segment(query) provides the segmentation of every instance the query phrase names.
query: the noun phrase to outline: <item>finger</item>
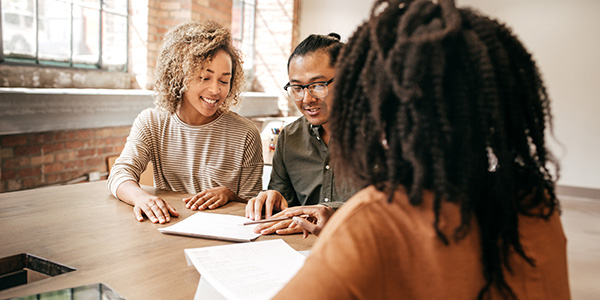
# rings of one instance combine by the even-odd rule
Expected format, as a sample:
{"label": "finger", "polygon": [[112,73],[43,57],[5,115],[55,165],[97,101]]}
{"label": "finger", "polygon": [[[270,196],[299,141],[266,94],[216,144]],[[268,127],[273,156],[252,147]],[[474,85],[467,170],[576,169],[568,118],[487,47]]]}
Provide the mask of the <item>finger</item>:
{"label": "finger", "polygon": [[260,220],[261,218],[261,213],[263,206],[264,202],[266,199],[266,193],[262,193],[262,191],[257,197],[254,203],[254,220]]}
{"label": "finger", "polygon": [[157,201],[157,205],[160,210],[161,215],[157,216],[159,217],[159,221],[164,220],[161,224],[164,222],[165,223],[170,221],[170,215],[168,210],[166,206],[164,201]]}
{"label": "finger", "polygon": [[142,222],[143,222],[144,219],[142,214],[142,210],[137,206],[136,205],[133,209],[134,215],[137,221]]}
{"label": "finger", "polygon": [[187,198],[182,198],[182,200],[184,203],[188,203],[192,198],[193,197],[185,197]]}
{"label": "finger", "polygon": [[165,202],[165,204],[168,210],[169,214],[175,217],[178,217],[179,215],[179,214],[176,209],[167,202]]}
{"label": "finger", "polygon": [[193,204],[192,204],[190,208],[193,210],[195,210],[199,208],[201,206],[206,202],[210,200],[210,197],[206,195],[205,195],[197,198]]}
{"label": "finger", "polygon": [[[142,210],[144,213],[152,223],[154,223],[158,222],[158,220],[155,215],[151,207],[149,206],[145,206],[147,207],[142,208]],[[154,204],[153,206],[155,206]]]}
{"label": "finger", "polygon": [[[286,228],[291,224],[292,224],[291,220],[285,220],[287,221],[283,221],[277,222],[271,226],[267,228],[262,229],[260,232],[262,234],[271,234],[277,231],[278,230]],[[265,223],[268,224],[273,224],[271,223]]]}
{"label": "finger", "polygon": [[165,217],[161,208],[158,203],[154,203],[154,205],[150,206],[151,211],[154,213],[154,217],[155,216],[158,223],[163,224],[165,223]]}
{"label": "finger", "polygon": [[295,217],[291,220],[293,220],[293,222],[303,229],[308,231],[316,235],[318,235],[318,231],[316,234],[315,232],[317,227],[318,226],[302,218],[298,217]]}
{"label": "finger", "polygon": [[267,197],[264,207],[265,207],[265,219],[271,218],[273,209],[274,204],[274,200],[273,197]]}
{"label": "finger", "polygon": [[245,209],[246,213],[245,217],[249,219],[251,219],[254,214],[253,215],[253,210],[254,206],[255,198],[251,198],[246,205]]}
{"label": "finger", "polygon": [[210,198],[197,208],[199,209],[197,210],[204,210],[208,208],[209,208],[209,206],[217,202],[219,200],[216,198]]}
{"label": "finger", "polygon": [[298,227],[295,223],[291,223],[291,225],[286,228],[276,230],[276,233],[279,235],[283,235],[299,233],[303,231],[303,228],[299,226]]}
{"label": "finger", "polygon": [[199,196],[197,195],[195,195],[189,198],[189,199],[186,203],[186,208],[191,208],[194,203],[195,203]]}
{"label": "finger", "polygon": [[221,199],[214,202],[214,203],[209,206],[208,205],[208,209],[214,209],[222,206],[226,204],[227,202],[227,200],[225,199]]}

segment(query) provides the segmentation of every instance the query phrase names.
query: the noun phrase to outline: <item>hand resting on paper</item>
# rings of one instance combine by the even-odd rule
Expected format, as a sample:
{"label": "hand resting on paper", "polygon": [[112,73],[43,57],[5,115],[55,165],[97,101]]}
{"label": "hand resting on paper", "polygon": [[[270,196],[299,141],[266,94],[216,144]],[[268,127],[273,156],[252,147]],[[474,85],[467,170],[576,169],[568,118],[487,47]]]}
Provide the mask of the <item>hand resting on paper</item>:
{"label": "hand resting on paper", "polygon": [[308,215],[309,217],[305,219],[300,217],[289,220],[260,224],[255,227],[254,232],[264,234],[269,234],[276,233],[282,235],[298,233],[303,232],[305,238],[311,233],[318,235],[321,231],[323,227],[333,213],[333,209],[327,206],[321,205],[314,205],[310,206],[304,206],[288,208],[272,217],[278,217],[285,216],[290,217],[302,215]]}
{"label": "hand resting on paper", "polygon": [[246,202],[243,199],[234,193],[226,187],[222,186],[213,188],[202,191],[193,196],[181,199],[186,203],[186,208],[193,210],[197,210],[214,209],[222,206],[231,201]]}

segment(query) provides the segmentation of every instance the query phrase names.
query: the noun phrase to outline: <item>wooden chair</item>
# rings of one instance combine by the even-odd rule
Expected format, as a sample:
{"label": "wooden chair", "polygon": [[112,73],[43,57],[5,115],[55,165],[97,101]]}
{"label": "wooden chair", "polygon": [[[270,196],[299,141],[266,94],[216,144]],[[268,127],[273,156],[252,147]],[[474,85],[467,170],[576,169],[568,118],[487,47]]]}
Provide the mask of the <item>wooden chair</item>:
{"label": "wooden chair", "polygon": [[[153,165],[151,161],[147,164],[146,168],[142,174],[141,173],[139,184],[149,186],[154,186],[153,175]],[[112,156],[107,158],[108,169],[109,173],[118,156]]]}

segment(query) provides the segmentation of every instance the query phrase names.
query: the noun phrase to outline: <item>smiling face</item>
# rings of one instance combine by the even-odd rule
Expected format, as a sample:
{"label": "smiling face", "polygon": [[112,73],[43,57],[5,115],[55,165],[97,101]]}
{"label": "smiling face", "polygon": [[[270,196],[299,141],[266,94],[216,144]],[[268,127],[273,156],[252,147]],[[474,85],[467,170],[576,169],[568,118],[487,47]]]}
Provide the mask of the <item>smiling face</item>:
{"label": "smiling face", "polygon": [[206,68],[201,69],[197,75],[189,81],[189,85],[187,89],[184,93],[181,105],[177,112],[177,114],[181,120],[190,125],[201,125],[209,123],[218,117],[217,110],[225,101],[230,89],[232,76],[232,61],[230,56],[223,50],[219,50],[215,54],[211,61]]}
{"label": "smiling face", "polygon": [[[335,69],[330,66],[330,58],[326,51],[318,51],[302,56],[296,56],[291,59],[289,66],[288,72],[290,84],[295,85],[304,85],[315,82],[327,81],[335,76]],[[325,125],[329,119],[329,108],[333,101],[333,86],[335,81],[328,86],[328,94],[323,98],[314,98],[305,88],[304,97],[301,101],[294,101],[298,109],[312,125]]]}

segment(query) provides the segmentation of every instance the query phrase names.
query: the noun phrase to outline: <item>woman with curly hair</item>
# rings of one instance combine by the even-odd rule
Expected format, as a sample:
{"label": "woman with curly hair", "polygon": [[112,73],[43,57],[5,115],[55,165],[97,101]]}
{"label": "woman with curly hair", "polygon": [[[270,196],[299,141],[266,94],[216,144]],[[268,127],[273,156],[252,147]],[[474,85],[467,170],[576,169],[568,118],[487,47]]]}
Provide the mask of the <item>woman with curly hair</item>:
{"label": "woman with curly hair", "polygon": [[[366,186],[348,201],[327,223],[304,266],[276,298],[285,299],[570,299],[565,238],[559,215],[559,203],[554,190],[559,165],[545,146],[545,131],[551,128],[550,103],[540,74],[530,54],[507,27],[471,9],[457,8],[452,0],[426,1],[379,1],[375,3],[370,19],[358,28],[340,54],[336,71],[337,76],[331,115],[332,151],[337,172],[359,187]],[[305,219],[295,218],[294,222],[307,229]]]}
{"label": "woman with curly hair", "polygon": [[153,164],[154,184],[157,188],[195,194],[183,199],[187,208],[194,210],[213,209],[232,201],[244,202],[261,191],[263,163],[261,140],[258,130],[251,121],[229,110],[231,106],[237,104],[244,84],[242,64],[238,51],[233,47],[230,33],[228,29],[213,21],[194,22],[181,24],[167,33],[156,66],[155,102],[156,107],[142,111],[135,120],[123,151],[112,168],[108,181],[108,187],[115,197],[133,206],[135,218],[141,222],[145,214],[153,223],[168,223],[171,216],[178,216],[178,212],[168,203],[159,197],[150,194],[141,189],[138,183],[141,174],[150,160]]}

